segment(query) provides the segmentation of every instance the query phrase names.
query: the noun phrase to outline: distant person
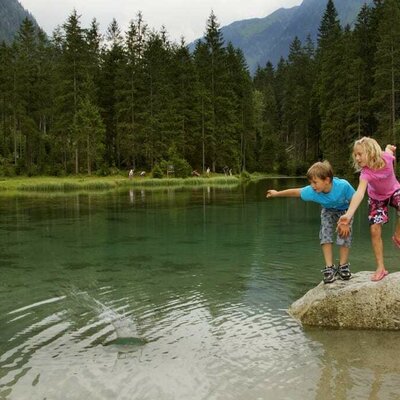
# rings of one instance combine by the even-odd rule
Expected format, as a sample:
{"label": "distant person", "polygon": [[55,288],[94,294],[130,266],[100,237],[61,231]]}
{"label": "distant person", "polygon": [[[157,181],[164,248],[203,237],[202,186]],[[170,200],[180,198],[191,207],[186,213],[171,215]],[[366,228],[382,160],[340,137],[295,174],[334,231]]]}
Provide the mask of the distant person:
{"label": "distant person", "polygon": [[373,249],[376,261],[376,270],[371,279],[373,281],[378,281],[384,278],[388,273],[384,264],[384,259],[382,235],[382,225],[387,223],[389,219],[388,206],[394,207],[397,211],[397,218],[395,231],[392,237],[393,243],[400,249],[400,185],[395,175],[393,164],[395,160],[394,152],[397,148],[389,143],[386,147],[384,152],[374,138],[364,137],[355,141],[352,155],[354,163],[355,169],[360,171],[359,184],[356,192],[351,202],[348,210],[339,220],[340,225],[339,227],[349,223],[364,197],[366,191],[368,192],[369,220],[371,239]]}
{"label": "distant person", "polygon": [[208,166],[206,172],[207,176],[211,175],[210,174],[210,169]]}
{"label": "distant person", "polygon": [[128,176],[129,174],[129,179],[132,179],[134,175],[134,170],[132,169],[130,170]]}
{"label": "distant person", "polygon": [[336,267],[334,263],[333,252],[333,245],[337,222],[342,215],[346,213],[355,190],[347,180],[334,177],[332,167],[328,161],[314,163],[307,171],[307,177],[309,181],[310,185],[300,188],[295,188],[278,191],[272,189],[268,190],[266,196],[267,198],[280,197],[299,197],[303,200],[316,202],[322,206],[321,213],[321,223],[319,237],[322,250],[325,262],[325,268],[322,270],[324,283],[333,283],[337,276],[343,280],[348,280],[351,276],[348,259],[352,240],[351,227],[351,222],[344,230],[349,229],[347,236],[336,235],[336,243],[339,247],[339,265]]}

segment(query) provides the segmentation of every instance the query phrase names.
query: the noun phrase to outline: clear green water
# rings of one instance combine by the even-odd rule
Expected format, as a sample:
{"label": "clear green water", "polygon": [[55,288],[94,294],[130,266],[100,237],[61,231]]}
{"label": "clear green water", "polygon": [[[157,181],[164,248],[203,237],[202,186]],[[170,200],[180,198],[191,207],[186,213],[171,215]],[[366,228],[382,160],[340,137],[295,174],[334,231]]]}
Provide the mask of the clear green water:
{"label": "clear green water", "polygon": [[[194,190],[126,191],[104,195],[85,195],[62,197],[0,198],[0,399],[144,399],[241,399],[400,399],[400,338],[398,332],[346,331],[302,328],[285,312],[289,305],[321,280],[322,256],[318,245],[319,207],[296,199],[264,199],[265,188],[303,186],[304,180],[268,180],[233,189],[198,188]],[[365,217],[365,203],[355,223],[355,237],[351,258],[353,271],[375,269]],[[386,248],[387,269],[397,271],[399,254],[390,246]],[[389,243],[393,222],[385,230],[385,241]]]}

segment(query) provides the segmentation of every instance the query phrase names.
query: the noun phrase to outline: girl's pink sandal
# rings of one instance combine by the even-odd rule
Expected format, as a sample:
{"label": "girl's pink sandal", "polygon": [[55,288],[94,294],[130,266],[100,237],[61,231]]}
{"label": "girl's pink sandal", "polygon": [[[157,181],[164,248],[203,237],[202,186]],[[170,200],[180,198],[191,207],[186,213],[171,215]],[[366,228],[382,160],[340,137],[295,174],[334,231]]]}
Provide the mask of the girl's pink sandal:
{"label": "girl's pink sandal", "polygon": [[377,273],[377,272],[371,277],[371,281],[379,281],[383,279],[384,277],[388,275],[388,271],[386,270],[382,270]]}

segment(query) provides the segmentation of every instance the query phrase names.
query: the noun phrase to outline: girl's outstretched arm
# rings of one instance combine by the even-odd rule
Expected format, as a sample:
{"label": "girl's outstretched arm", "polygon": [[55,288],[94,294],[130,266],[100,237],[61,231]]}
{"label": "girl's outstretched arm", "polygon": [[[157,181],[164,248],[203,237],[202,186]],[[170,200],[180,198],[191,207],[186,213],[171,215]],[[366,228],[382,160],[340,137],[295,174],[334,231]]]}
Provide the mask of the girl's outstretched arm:
{"label": "girl's outstretched arm", "polygon": [[288,189],[280,191],[272,190],[274,189],[268,190],[267,191],[266,196],[267,198],[278,197],[300,197],[300,194],[301,188],[291,188],[293,189]]}
{"label": "girl's outstretched arm", "polygon": [[360,179],[358,187],[352,198],[347,212],[340,217],[337,223],[337,228],[339,235],[343,237],[347,237],[350,232],[349,225],[352,218],[355,212],[361,203],[364,197],[367,187],[367,181]]}
{"label": "girl's outstretched arm", "polygon": [[348,209],[346,213],[339,218],[338,224],[341,223],[349,223],[355,212],[361,203],[364,197],[367,188],[367,184],[368,184],[366,180],[360,179],[357,189],[352,198]]}

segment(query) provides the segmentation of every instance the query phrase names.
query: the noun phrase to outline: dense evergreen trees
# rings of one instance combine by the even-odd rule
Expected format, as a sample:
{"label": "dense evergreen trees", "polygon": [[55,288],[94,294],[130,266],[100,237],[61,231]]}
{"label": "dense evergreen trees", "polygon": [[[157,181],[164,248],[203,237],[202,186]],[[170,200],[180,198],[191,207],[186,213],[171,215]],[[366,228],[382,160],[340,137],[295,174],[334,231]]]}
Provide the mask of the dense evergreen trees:
{"label": "dense evergreen trees", "polygon": [[[400,4],[399,0],[376,0],[371,7],[363,6],[358,16],[354,29],[340,26],[333,0],[328,0],[325,12],[320,25],[317,47],[314,52],[312,44],[307,42],[304,47],[296,37],[292,42],[288,60],[281,60],[273,74],[272,82],[275,87],[275,99],[278,109],[280,139],[285,145],[284,153],[276,151],[273,164],[283,171],[301,172],[307,165],[318,158],[329,159],[337,173],[347,173],[350,169],[350,150],[354,139],[363,135],[375,136],[379,141],[396,143],[399,132],[399,71],[400,55],[398,51],[400,40],[398,36],[400,23],[399,9]],[[258,69],[254,79],[255,89],[260,90],[260,83],[267,74],[271,75],[271,66],[267,65],[264,69]],[[275,113],[269,112],[270,117]]]}
{"label": "dense evergreen trees", "polygon": [[47,174],[110,173],[115,170],[131,168],[162,171],[172,162],[183,176],[192,169],[220,171],[227,166],[237,173],[245,170],[290,173],[303,173],[309,164],[320,158],[329,158],[338,174],[349,171],[350,146],[355,138],[365,134],[375,136],[380,140],[395,143],[399,134],[400,36],[400,0],[375,1],[371,8],[365,5],[361,10],[353,30],[341,26],[332,0],[328,0],[326,10],[320,25],[318,43],[293,38],[287,60],[282,59],[275,68],[271,63],[259,68],[251,78],[242,52],[223,39],[216,16],[212,13],[207,21],[204,40],[198,41],[192,55],[183,39],[180,44],[170,42],[166,31],[150,31],[139,13],[125,32],[121,32],[116,20],[111,21],[104,39],[100,34],[95,19],[87,29],[81,26],[79,15],[74,10],[61,28],[57,29],[50,40],[27,19],[23,23],[12,45],[0,44],[0,174]]}

